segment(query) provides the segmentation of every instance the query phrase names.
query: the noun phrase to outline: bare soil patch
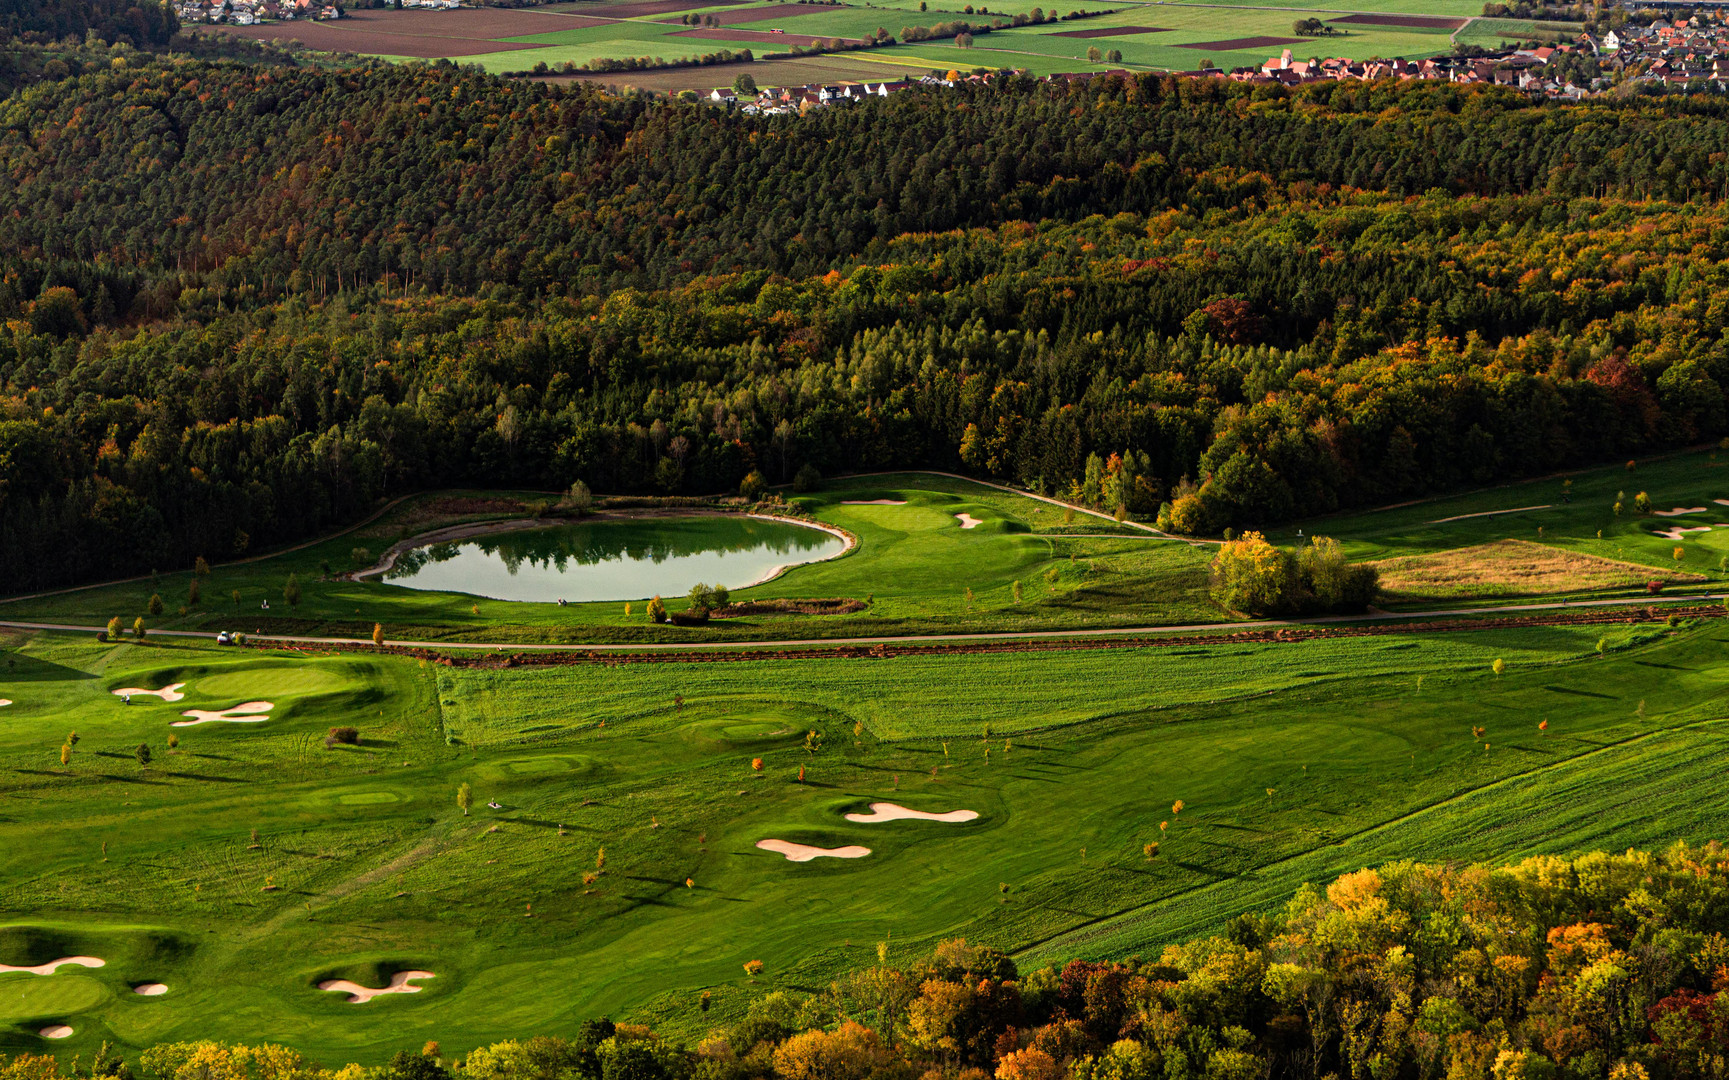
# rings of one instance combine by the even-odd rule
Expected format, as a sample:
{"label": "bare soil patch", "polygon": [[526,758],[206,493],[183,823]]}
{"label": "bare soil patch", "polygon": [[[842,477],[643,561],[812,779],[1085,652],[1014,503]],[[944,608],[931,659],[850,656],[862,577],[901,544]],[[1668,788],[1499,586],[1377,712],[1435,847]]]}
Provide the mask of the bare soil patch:
{"label": "bare soil patch", "polygon": [[680,38],[695,38],[707,40],[729,41],[808,46],[820,41],[856,41],[860,39],[833,37],[721,28],[701,28],[671,33],[665,36]]}
{"label": "bare soil patch", "polygon": [[711,612],[713,618],[728,618],[770,614],[781,615],[824,615],[853,613],[864,609],[866,605],[861,601],[849,598],[825,598],[821,599],[774,599],[743,601],[715,609]]}
{"label": "bare soil patch", "polygon": [[[260,40],[295,40],[316,51],[412,57],[424,59],[468,56],[545,47],[537,44],[501,42],[453,37],[388,33],[336,28],[330,23],[298,23],[239,26],[220,25],[201,29],[200,33],[217,33]],[[532,32],[543,32],[557,27],[543,27]]]}
{"label": "bare soil patch", "polygon": [[1375,564],[1380,571],[1382,596],[1394,600],[1457,596],[1485,597],[1538,595],[1581,591],[1639,587],[1658,575],[1674,584],[1704,581],[1701,575],[1660,571],[1646,566],[1575,553],[1523,540],[1508,539],[1455,550],[1383,560]]}
{"label": "bare soil patch", "polygon": [[1107,27],[1054,33],[1046,36],[1065,38],[1088,39],[1165,32],[1169,29],[1149,26],[1121,26],[1119,27]]}
{"label": "bare soil patch", "polygon": [[580,14],[587,14],[608,18],[636,18],[681,12],[702,8],[745,3],[749,0],[642,0],[631,3],[574,3],[560,6],[557,10]]}
{"label": "bare soil patch", "polygon": [[1302,43],[1300,39],[1265,36],[1257,36],[1216,41],[1179,44],[1175,47],[1204,51],[1229,51],[1264,48]]}
{"label": "bare soil patch", "polygon": [[674,93],[686,89],[704,91],[719,87],[730,87],[737,73],[749,71],[760,87],[800,86],[821,82],[894,80],[905,76],[907,69],[902,65],[869,60],[863,52],[852,52],[823,58],[795,58],[630,72],[590,72],[544,77],[537,81],[562,82],[594,82],[603,86],[632,87],[659,93]]}
{"label": "bare soil patch", "polygon": [[1437,16],[1376,14],[1359,13],[1327,20],[1331,23],[1355,24],[1438,29],[1451,31],[1459,29],[1468,23],[1466,19]]}

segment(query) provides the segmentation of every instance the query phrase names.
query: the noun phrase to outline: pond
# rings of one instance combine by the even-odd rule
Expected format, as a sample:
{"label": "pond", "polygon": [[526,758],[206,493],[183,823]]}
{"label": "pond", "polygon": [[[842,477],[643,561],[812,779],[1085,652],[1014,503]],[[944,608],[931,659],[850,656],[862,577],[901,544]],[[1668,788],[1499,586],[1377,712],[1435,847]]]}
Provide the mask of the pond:
{"label": "pond", "polygon": [[585,602],[683,596],[697,582],[737,589],[766,580],[779,568],[832,558],[846,550],[843,538],[815,528],[736,515],[698,517],[640,519],[555,526],[431,544],[404,552],[383,578],[391,584],[419,590],[463,593],[501,600],[536,602]]}

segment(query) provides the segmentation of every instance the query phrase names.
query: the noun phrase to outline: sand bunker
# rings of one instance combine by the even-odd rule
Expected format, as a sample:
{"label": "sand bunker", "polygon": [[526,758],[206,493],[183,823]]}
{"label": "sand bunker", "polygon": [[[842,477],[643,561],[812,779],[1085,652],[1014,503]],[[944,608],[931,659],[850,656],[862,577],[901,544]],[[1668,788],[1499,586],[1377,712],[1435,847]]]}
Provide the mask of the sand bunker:
{"label": "sand bunker", "polygon": [[902,506],[906,505],[906,500],[881,499],[874,500],[843,500],[842,505],[871,505],[894,506]]}
{"label": "sand bunker", "polygon": [[0,964],[0,973],[17,972],[41,975],[51,975],[59,967],[73,965],[89,968],[100,968],[105,966],[105,961],[100,958],[88,956],[73,956],[58,959],[44,964],[33,966],[15,966]]}
{"label": "sand bunker", "polygon": [[1707,532],[1711,531],[1711,526],[1690,527],[1674,526],[1667,529],[1655,531],[1654,535],[1677,541],[1683,539],[1684,534],[1690,533]]}
{"label": "sand bunker", "polygon": [[1696,513],[1702,513],[1706,511],[1708,507],[1700,506],[1691,508],[1677,507],[1667,511],[1654,511],[1655,516],[1664,517],[1673,517]]}
{"label": "sand bunker", "polygon": [[321,991],[344,992],[349,994],[348,1004],[364,1004],[379,995],[398,993],[413,993],[421,991],[424,987],[409,985],[409,981],[434,978],[436,973],[415,970],[396,972],[386,987],[377,989],[364,987],[348,980],[328,980],[317,985]]}
{"label": "sand bunker", "polygon": [[933,813],[914,810],[886,802],[874,802],[869,805],[870,813],[849,813],[845,815],[847,821],[859,823],[876,823],[898,820],[923,820],[954,823],[976,820],[980,815],[975,811],[963,809],[942,813]]}
{"label": "sand bunker", "polygon": [[268,713],[273,707],[273,703],[261,701],[245,703],[219,711],[193,710],[187,711],[181,714],[192,719],[171,722],[171,727],[194,726],[208,722],[258,723],[269,719]]}
{"label": "sand bunker", "polygon": [[39,1034],[45,1039],[64,1039],[75,1033],[72,1027],[65,1025],[53,1025],[40,1029]]}
{"label": "sand bunker", "polygon": [[168,988],[165,984],[151,982],[153,983],[145,983],[134,987],[134,993],[143,996],[160,996],[166,993]]}
{"label": "sand bunker", "polygon": [[0,699],[0,707],[8,706],[14,703],[9,699]]}
{"label": "sand bunker", "polygon": [[179,690],[186,684],[181,682],[170,684],[159,690],[152,690],[137,688],[129,688],[117,689],[111,692],[116,696],[131,697],[154,696],[166,702],[177,702],[186,696]]}
{"label": "sand bunker", "polygon": [[759,849],[782,854],[788,861],[799,862],[807,862],[820,857],[828,857],[848,859],[863,858],[871,853],[870,848],[859,846],[846,846],[829,849],[789,842],[777,839],[768,839],[757,842],[755,846]]}
{"label": "sand bunker", "polygon": [[983,523],[982,520],[974,518],[968,513],[962,512],[954,516],[960,521],[962,529],[971,529]]}

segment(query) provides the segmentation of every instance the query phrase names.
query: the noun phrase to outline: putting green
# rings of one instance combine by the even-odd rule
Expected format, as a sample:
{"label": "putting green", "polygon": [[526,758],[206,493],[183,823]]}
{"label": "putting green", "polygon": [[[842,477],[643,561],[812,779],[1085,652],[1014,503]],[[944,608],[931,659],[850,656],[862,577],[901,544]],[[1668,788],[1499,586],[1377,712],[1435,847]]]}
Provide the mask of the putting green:
{"label": "putting green", "polygon": [[68,1017],[95,1008],[111,996],[107,988],[95,979],[85,976],[56,973],[50,977],[13,973],[0,975],[0,1020],[42,1019]]}
{"label": "putting green", "polygon": [[315,667],[268,663],[205,675],[196,679],[194,689],[204,698],[224,698],[274,700],[293,695],[308,695],[352,689],[359,685],[349,672],[340,667],[328,664]]}

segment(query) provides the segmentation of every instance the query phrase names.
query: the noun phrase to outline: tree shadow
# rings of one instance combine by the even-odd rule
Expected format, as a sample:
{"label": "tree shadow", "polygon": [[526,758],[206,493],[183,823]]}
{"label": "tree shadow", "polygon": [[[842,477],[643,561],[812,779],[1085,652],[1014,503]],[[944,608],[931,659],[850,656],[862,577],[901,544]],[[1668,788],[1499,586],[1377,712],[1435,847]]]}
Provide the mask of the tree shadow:
{"label": "tree shadow", "polygon": [[1580,696],[1606,700],[1620,700],[1617,696],[1596,692],[1583,690],[1552,684],[1545,684],[1543,689],[1553,692],[1575,696]]}
{"label": "tree shadow", "polygon": [[89,681],[98,678],[95,674],[48,661],[31,655],[15,653],[7,656],[7,662],[0,674],[0,681],[9,682],[71,681]]}

